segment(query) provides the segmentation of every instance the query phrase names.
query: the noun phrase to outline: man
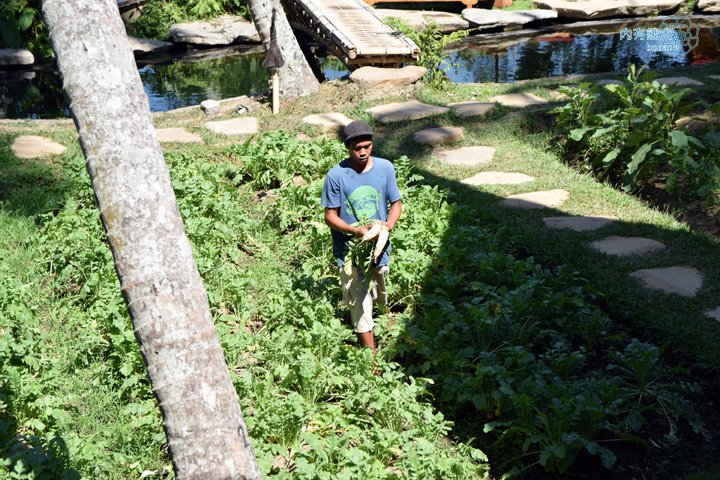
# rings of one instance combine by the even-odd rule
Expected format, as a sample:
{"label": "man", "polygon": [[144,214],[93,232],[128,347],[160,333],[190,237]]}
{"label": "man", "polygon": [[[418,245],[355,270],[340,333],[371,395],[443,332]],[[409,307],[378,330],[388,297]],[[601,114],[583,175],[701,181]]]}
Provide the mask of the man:
{"label": "man", "polygon": [[371,156],[373,132],[365,122],[353,121],[344,128],[344,140],[349,156],[330,170],[325,179],[322,194],[322,205],[325,209],[325,222],[331,228],[334,255],[340,268],[340,278],[343,289],[343,302],[350,307],[351,321],[360,343],[375,352],[372,311],[374,299],[380,305],[385,305],[387,301],[386,281],[388,273],[390,242],[372,266],[372,288],[357,265],[352,265],[352,272],[346,272],[342,264],[348,249],[348,242],[354,237],[363,237],[370,227],[366,224],[370,220],[379,220],[391,232],[403,211],[393,165],[387,160]]}

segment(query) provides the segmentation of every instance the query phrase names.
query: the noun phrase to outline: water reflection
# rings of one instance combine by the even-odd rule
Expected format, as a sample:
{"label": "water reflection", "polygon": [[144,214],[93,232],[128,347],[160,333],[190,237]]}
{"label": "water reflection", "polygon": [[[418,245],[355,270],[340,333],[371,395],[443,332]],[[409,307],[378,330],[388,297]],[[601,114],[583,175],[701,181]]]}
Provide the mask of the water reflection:
{"label": "water reflection", "polygon": [[[700,30],[699,45],[688,53],[680,51],[653,51],[652,43],[620,37],[620,28],[634,25],[605,25],[591,32],[574,33],[573,25],[567,25],[568,31],[512,38],[479,36],[464,43],[461,49],[449,53],[449,77],[456,82],[503,82],[579,73],[623,71],[629,63],[649,64],[651,68],[659,69],[718,61],[720,57],[720,27],[709,26]],[[165,56],[140,64],[139,72],[149,101],[151,111],[165,111],[189,105],[195,105],[206,99],[220,99],[268,91],[268,74],[262,66],[263,53],[248,53],[246,46],[219,50],[201,50],[184,54],[182,59]],[[0,118],[54,118],[70,116],[64,100],[59,77],[51,72],[0,72]],[[347,75],[348,69],[335,57],[321,59],[322,70],[329,81]],[[657,26],[657,21],[642,25]],[[676,37],[672,42],[681,43]]]}
{"label": "water reflection", "polygon": [[[447,75],[455,82],[511,82],[519,80],[580,73],[623,71],[629,63],[648,64],[653,70],[711,62],[720,60],[720,27],[701,29],[699,46],[686,53],[680,48],[667,51],[657,51],[656,41],[620,39],[620,33],[577,35],[565,32],[531,38],[521,38],[504,45],[476,45],[469,43],[461,50],[452,52],[446,64],[451,65]],[[674,32],[670,45],[682,45]]]}
{"label": "water reflection", "polygon": [[[151,111],[165,111],[189,105],[195,105],[206,99],[221,99],[267,91],[269,77],[262,65],[264,56],[260,54],[239,54],[231,52],[229,56],[197,61],[174,61],[165,57],[160,60],[167,63],[147,64],[138,69],[149,101]],[[69,116],[69,109],[65,106],[60,77],[52,72],[0,72],[0,118],[56,118]]]}

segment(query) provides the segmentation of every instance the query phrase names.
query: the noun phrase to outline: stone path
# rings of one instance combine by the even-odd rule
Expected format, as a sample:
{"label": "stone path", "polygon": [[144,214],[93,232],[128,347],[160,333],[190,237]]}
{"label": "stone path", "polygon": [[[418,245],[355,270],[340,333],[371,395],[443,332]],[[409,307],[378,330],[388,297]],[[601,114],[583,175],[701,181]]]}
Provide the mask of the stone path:
{"label": "stone path", "polygon": [[217,133],[228,135],[246,135],[258,133],[259,129],[258,119],[254,117],[244,117],[228,120],[209,122],[205,124],[206,128]]}
{"label": "stone path", "polygon": [[544,217],[542,220],[548,228],[568,230],[579,232],[584,231],[591,231],[596,230],[612,223],[617,219],[617,217],[611,216],[569,216],[567,217]]}
{"label": "stone path", "polygon": [[662,84],[674,85],[679,86],[703,86],[703,83],[687,77],[666,77],[664,78],[658,78],[657,81]]}
{"label": "stone path", "polygon": [[462,11],[462,16],[474,27],[480,30],[492,29],[502,27],[519,27],[529,23],[544,20],[557,19],[558,13],[551,10],[516,10],[512,11],[502,10],[487,10],[480,8],[469,8]]}
{"label": "stone path", "polygon": [[378,121],[384,124],[410,120],[416,120],[449,112],[449,108],[433,105],[425,104],[418,101],[408,101],[410,102],[384,104],[365,110],[369,113]]}
{"label": "stone path", "polygon": [[602,79],[597,82],[597,85],[603,86],[606,85],[624,85],[624,82],[614,79]]}
{"label": "stone path", "polygon": [[474,146],[470,147],[464,147],[453,150],[444,150],[435,152],[435,156],[446,164],[452,165],[475,166],[482,164],[491,162],[494,158],[495,148],[487,146]]}
{"label": "stone path", "polygon": [[534,192],[521,194],[511,195],[501,201],[502,206],[521,209],[532,209],[551,208],[558,207],[569,198],[569,192],[561,189],[554,189],[556,190]]}
{"label": "stone path", "polygon": [[462,180],[462,183],[470,185],[508,185],[528,183],[536,179],[534,177],[521,173],[495,172],[491,171],[487,171],[476,174],[472,177]]}
{"label": "stone path", "polygon": [[61,154],[68,148],[45,137],[31,135],[17,136],[11,145],[11,149],[16,156],[20,158],[27,159],[41,158]]}
{"label": "stone path", "polygon": [[431,22],[435,24],[437,28],[440,32],[447,33],[459,30],[463,30],[469,28],[469,23],[458,15],[446,12],[434,11],[405,10],[393,9],[380,9],[376,8],[375,11],[380,17],[384,19],[392,17],[400,19],[404,21],[412,28],[418,30],[422,29]]}
{"label": "stone path", "polygon": [[317,125],[323,132],[337,134],[341,132],[345,125],[349,124],[352,120],[343,114],[336,112],[329,112],[331,113],[314,114],[303,117],[303,122],[308,124]]}
{"label": "stone path", "polygon": [[495,103],[485,102],[454,102],[447,105],[458,115],[462,117],[469,117],[489,114],[495,107]]}
{"label": "stone path", "polygon": [[531,93],[524,92],[522,93],[517,93],[495,96],[489,99],[490,102],[495,102],[505,106],[514,107],[524,107],[547,104],[549,102]]}
{"label": "stone path", "polygon": [[464,139],[464,130],[459,127],[454,127],[448,126],[446,127],[440,127],[430,128],[418,131],[413,134],[413,138],[417,143],[425,145],[435,145],[439,144],[450,143]]}
{"label": "stone path", "polygon": [[640,270],[630,273],[631,276],[640,280],[646,287],[687,297],[694,297],[702,285],[703,279],[699,271],[692,267],[680,266],[676,267],[661,268]]}
{"label": "stone path", "polygon": [[705,315],[713,319],[720,321],[720,306],[716,308],[711,310],[705,311]]}
{"label": "stone path", "polygon": [[194,143],[203,144],[204,142],[200,136],[189,132],[183,128],[161,128],[155,130],[159,141],[162,143]]}
{"label": "stone path", "polygon": [[630,237],[610,236],[601,240],[595,241],[590,244],[592,248],[605,254],[619,256],[642,255],[662,250],[667,247],[663,244],[653,239],[638,237]]}

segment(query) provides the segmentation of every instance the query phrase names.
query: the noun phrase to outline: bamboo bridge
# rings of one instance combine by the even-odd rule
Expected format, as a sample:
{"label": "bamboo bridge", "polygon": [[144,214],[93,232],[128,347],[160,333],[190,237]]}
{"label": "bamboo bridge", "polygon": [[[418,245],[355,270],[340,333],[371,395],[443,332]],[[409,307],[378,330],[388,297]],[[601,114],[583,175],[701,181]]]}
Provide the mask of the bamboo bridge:
{"label": "bamboo bridge", "polygon": [[348,66],[387,65],[396,65],[417,60],[419,48],[413,41],[384,24],[374,9],[362,0],[281,0],[291,27],[312,37]]}

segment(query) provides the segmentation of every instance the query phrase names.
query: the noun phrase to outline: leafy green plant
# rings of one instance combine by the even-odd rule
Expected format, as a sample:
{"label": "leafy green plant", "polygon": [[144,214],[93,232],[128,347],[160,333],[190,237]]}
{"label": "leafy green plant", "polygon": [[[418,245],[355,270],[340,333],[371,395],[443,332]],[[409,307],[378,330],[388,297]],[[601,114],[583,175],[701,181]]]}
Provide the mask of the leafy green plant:
{"label": "leafy green plant", "polygon": [[678,185],[683,183],[682,191],[688,193],[691,198],[705,198],[720,187],[720,172],[714,148],[675,126],[676,120],[696,108],[699,104],[684,101],[691,89],[676,89],[653,80],[654,74],[630,64],[624,85],[606,85],[602,91],[598,86],[583,82],[576,88],[564,87],[560,90],[571,98],[568,103],[552,111],[557,115],[557,129],[566,157],[598,175],[621,185],[624,190],[633,191],[659,173],[667,173],[666,185],[670,193],[680,191]]}
{"label": "leafy green plant", "polygon": [[37,55],[44,56],[49,56],[51,52],[50,41],[43,21],[41,17],[41,6],[39,0],[8,0],[0,4],[0,47],[19,48],[27,48]]}
{"label": "leafy green plant", "polygon": [[427,68],[426,78],[431,86],[439,88],[446,84],[448,80],[445,72],[453,66],[446,62],[449,56],[445,50],[449,46],[456,43],[469,34],[470,30],[459,30],[446,35],[439,31],[435,22],[430,22],[420,30],[414,29],[401,19],[391,17],[386,20],[387,24],[412,40],[420,49],[418,64]]}

